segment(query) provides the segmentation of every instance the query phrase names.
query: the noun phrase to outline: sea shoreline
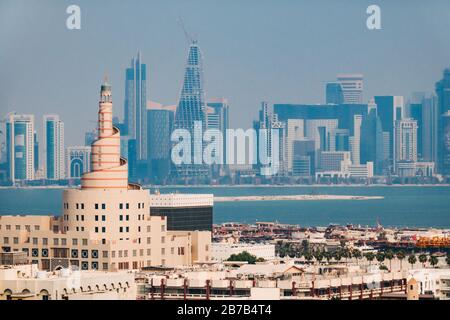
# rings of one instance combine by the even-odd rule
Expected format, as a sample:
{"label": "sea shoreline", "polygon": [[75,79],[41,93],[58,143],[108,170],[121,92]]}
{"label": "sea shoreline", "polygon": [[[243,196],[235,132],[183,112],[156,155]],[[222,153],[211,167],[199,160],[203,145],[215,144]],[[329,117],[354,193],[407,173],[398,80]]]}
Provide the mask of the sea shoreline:
{"label": "sea shoreline", "polygon": [[[297,188],[295,187],[303,188],[307,187],[316,188],[338,188],[351,187],[358,188],[365,187],[369,188],[380,187],[393,187],[397,188],[406,187],[450,187],[450,184],[404,184],[400,185],[394,184],[390,185],[382,184],[348,184],[329,185],[315,184],[296,184],[274,185],[255,185],[251,184],[233,185],[209,185],[205,184],[203,185],[193,185],[189,186],[185,185],[143,185],[143,189],[170,189],[177,188],[181,189],[204,188],[275,188]],[[52,186],[23,186],[19,187],[15,186],[0,186],[0,190],[17,190],[62,189],[77,189],[81,186],[60,186],[54,185]]]}

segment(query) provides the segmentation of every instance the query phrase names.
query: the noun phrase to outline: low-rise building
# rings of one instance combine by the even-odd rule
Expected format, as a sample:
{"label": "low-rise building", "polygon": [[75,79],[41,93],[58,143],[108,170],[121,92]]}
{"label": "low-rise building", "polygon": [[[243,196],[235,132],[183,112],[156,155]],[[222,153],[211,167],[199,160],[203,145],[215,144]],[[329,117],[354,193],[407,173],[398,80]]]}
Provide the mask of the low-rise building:
{"label": "low-rise building", "polygon": [[135,300],[137,292],[133,273],[127,272],[82,271],[69,269],[62,269],[51,272],[40,271],[35,263],[30,265],[10,266],[0,267],[0,300]]}
{"label": "low-rise building", "polygon": [[259,258],[266,260],[271,260],[275,258],[275,245],[263,243],[259,244],[245,243],[225,243],[221,242],[219,243],[212,243],[212,258],[217,261],[221,262],[226,260],[233,254],[237,254],[241,253],[245,251]]}

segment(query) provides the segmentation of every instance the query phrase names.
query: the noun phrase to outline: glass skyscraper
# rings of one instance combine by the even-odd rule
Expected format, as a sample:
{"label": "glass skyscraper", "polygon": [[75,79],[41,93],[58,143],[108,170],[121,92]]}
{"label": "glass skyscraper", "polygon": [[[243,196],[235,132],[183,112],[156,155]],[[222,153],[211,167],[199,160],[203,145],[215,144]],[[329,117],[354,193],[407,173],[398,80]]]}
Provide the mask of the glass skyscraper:
{"label": "glass skyscraper", "polygon": [[343,104],[344,102],[344,97],[342,88],[340,83],[336,82],[330,82],[326,84],[326,104]]}
{"label": "glass skyscraper", "polygon": [[45,115],[43,124],[44,132],[44,150],[45,162],[44,160],[45,175],[47,179],[64,179],[65,175],[64,156],[64,124],[57,115]]}
{"label": "glass skyscraper", "polygon": [[136,139],[136,160],[147,159],[147,115],[146,111],[147,97],[147,75],[146,64],[143,64],[141,60],[141,55],[138,51],[137,57],[132,59],[130,68],[126,68],[125,94],[124,117],[124,126],[129,139]]}
{"label": "glass skyscraper", "polygon": [[191,163],[177,165],[172,168],[172,176],[180,178],[207,177],[209,174],[209,167],[202,163],[194,163],[194,153],[200,151],[203,155],[203,145],[202,140],[194,142],[194,122],[201,122],[201,128],[203,132],[207,129],[206,107],[205,100],[203,72],[203,59],[201,51],[196,40],[193,40],[189,48],[187,62],[185,70],[184,79],[180,98],[175,116],[174,129],[184,129],[190,132],[191,138]]}
{"label": "glass skyscraper", "polygon": [[35,171],[34,164],[34,151],[35,147],[34,140],[34,115],[24,115],[10,114],[7,119],[6,126],[7,160],[8,179],[13,183],[17,180],[33,180]]}
{"label": "glass skyscraper", "polygon": [[438,99],[438,113],[439,119],[438,132],[439,142],[438,153],[439,163],[438,167],[440,172],[443,174],[450,175],[450,111],[450,68],[446,68],[443,73],[443,78],[437,82],[435,88]]}
{"label": "glass skyscraper", "polygon": [[157,104],[147,109],[147,115],[148,133],[147,137],[148,141],[148,172],[152,183],[163,183],[169,175],[170,171],[171,144],[170,137],[173,129],[174,111]]}

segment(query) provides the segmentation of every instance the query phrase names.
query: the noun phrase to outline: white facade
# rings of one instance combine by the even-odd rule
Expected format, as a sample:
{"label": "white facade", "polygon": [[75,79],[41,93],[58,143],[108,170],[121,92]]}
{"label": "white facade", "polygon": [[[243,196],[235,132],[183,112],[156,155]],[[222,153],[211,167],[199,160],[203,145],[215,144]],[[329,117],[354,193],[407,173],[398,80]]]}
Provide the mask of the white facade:
{"label": "white facade", "polygon": [[287,163],[288,171],[292,171],[293,157],[293,143],[295,140],[299,140],[303,138],[304,138],[304,120],[302,119],[288,119],[287,122],[287,138],[286,136],[287,145],[286,149],[287,155]]}
{"label": "white facade", "polygon": [[245,251],[259,258],[263,258],[265,260],[271,260],[275,258],[275,245],[271,244],[259,244],[237,243],[212,243],[212,258],[217,261],[221,262],[226,260],[233,254],[237,254],[241,253]]}
{"label": "white facade", "polygon": [[417,121],[412,119],[404,119],[402,120],[397,120],[395,123],[395,157],[396,161],[408,161],[417,162]]}
{"label": "white facade", "polygon": [[353,135],[350,139],[350,144],[351,160],[353,164],[358,165],[360,164],[360,153],[361,135],[362,115],[355,115],[354,118],[354,126]]}
{"label": "white facade", "polygon": [[344,102],[350,104],[359,104],[363,103],[363,74],[337,74],[337,80],[341,85],[344,97]]}
{"label": "white facade", "polygon": [[134,274],[126,272],[83,271],[79,271],[68,269],[63,269],[53,272],[47,272],[39,270],[36,263],[31,265],[9,266],[0,268],[0,300],[5,300],[9,299],[16,300],[135,300],[137,292],[134,278]]}
{"label": "white facade", "polygon": [[150,207],[186,207],[213,206],[214,198],[213,194],[188,194],[171,193],[167,194],[149,194],[149,201]]}
{"label": "white facade", "polygon": [[450,300],[450,269],[418,269],[414,270],[410,270],[409,273],[408,280],[414,278],[418,282],[419,286],[419,294],[432,294],[440,300]]}
{"label": "white facade", "polygon": [[[46,179],[59,180],[65,178],[65,165],[64,142],[64,123],[60,120],[58,115],[44,115],[43,120],[43,132],[44,166],[44,171]],[[50,123],[53,127],[50,131],[48,127]]]}

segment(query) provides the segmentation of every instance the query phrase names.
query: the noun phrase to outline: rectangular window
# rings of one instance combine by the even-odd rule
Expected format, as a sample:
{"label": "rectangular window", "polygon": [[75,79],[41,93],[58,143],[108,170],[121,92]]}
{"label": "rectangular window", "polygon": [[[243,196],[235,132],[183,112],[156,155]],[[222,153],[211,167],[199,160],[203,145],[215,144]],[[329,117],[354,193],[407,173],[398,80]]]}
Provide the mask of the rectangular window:
{"label": "rectangular window", "polygon": [[102,207],[103,210],[106,209],[106,203],[105,205],[103,202]]}
{"label": "rectangular window", "polygon": [[84,209],[84,203],[81,203],[81,209]]}
{"label": "rectangular window", "polygon": [[102,221],[106,221],[106,216],[104,215],[102,215]]}
{"label": "rectangular window", "polygon": [[88,244],[88,240],[86,239],[82,239],[82,242],[83,246],[87,246]]}
{"label": "rectangular window", "polygon": [[20,230],[20,225],[16,225],[15,228],[16,230]]}
{"label": "rectangular window", "polygon": [[150,233],[151,231],[151,226],[147,226],[147,232]]}
{"label": "rectangular window", "polygon": [[137,255],[137,250],[133,250],[133,257],[136,257]]}
{"label": "rectangular window", "polygon": [[19,242],[19,238],[18,237],[14,237],[13,239],[13,243],[16,244],[20,243]]}
{"label": "rectangular window", "polygon": [[119,205],[119,209],[123,209],[123,203],[120,203]]}
{"label": "rectangular window", "polygon": [[4,244],[9,244],[9,238],[8,237],[4,237]]}
{"label": "rectangular window", "polygon": [[48,245],[48,238],[43,238],[42,241],[43,245]]}
{"label": "rectangular window", "polygon": [[67,239],[63,238],[61,240],[61,245],[66,246],[67,244]]}
{"label": "rectangular window", "polygon": [[120,215],[119,218],[120,221],[123,221],[123,215]]}
{"label": "rectangular window", "polygon": [[6,225],[6,230],[11,230],[11,225]]}
{"label": "rectangular window", "polygon": [[98,227],[95,227],[95,233],[98,233]]}
{"label": "rectangular window", "polygon": [[161,248],[161,254],[164,255],[165,255],[165,248]]}
{"label": "rectangular window", "polygon": [[126,215],[126,221],[129,221],[129,215]]}
{"label": "rectangular window", "polygon": [[129,209],[129,203],[126,203],[126,209]]}
{"label": "rectangular window", "polygon": [[84,215],[81,215],[81,221],[84,221]]}
{"label": "rectangular window", "polygon": [[95,221],[98,221],[98,215],[95,215]]}
{"label": "rectangular window", "polygon": [[122,234],[123,230],[123,227],[120,227],[119,229],[119,233],[120,231]]}
{"label": "rectangular window", "polygon": [[73,246],[77,246],[78,244],[78,239],[74,238],[72,240],[72,244]]}
{"label": "rectangular window", "polygon": [[33,245],[37,245],[38,243],[38,238],[34,237],[33,240]]}
{"label": "rectangular window", "polygon": [[165,225],[161,225],[161,231],[164,232],[165,230]]}
{"label": "rectangular window", "polygon": [[165,243],[165,238],[163,235],[161,238],[161,243]]}
{"label": "rectangular window", "polygon": [[59,245],[59,239],[58,238],[54,238],[54,239],[53,243],[54,241],[54,245]]}
{"label": "rectangular window", "polygon": [[151,238],[149,237],[147,237],[147,244],[151,244]]}
{"label": "rectangular window", "polygon": [[108,258],[108,251],[103,251],[102,254],[103,258]]}
{"label": "rectangular window", "polygon": [[147,256],[151,256],[151,249],[147,249]]}
{"label": "rectangular window", "polygon": [[129,227],[127,226],[126,228],[126,232],[129,232]]}
{"label": "rectangular window", "polygon": [[76,203],[76,209],[79,209],[79,205],[80,204]]}
{"label": "rectangular window", "polygon": [[102,227],[102,233],[105,233],[106,231],[106,227]]}
{"label": "rectangular window", "polygon": [[95,209],[98,209],[99,207],[98,203],[95,204]]}

